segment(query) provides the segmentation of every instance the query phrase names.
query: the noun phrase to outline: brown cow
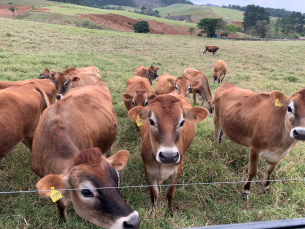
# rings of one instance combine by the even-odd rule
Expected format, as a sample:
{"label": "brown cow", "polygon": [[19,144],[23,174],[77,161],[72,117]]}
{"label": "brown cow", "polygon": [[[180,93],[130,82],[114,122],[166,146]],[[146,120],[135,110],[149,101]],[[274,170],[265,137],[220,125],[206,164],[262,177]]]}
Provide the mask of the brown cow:
{"label": "brown cow", "polygon": [[55,82],[55,80],[58,75],[59,74],[55,71],[50,71],[47,67],[41,74],[40,72],[39,79],[48,79],[52,81],[54,84]]}
{"label": "brown cow", "polygon": [[137,106],[148,106],[151,99],[155,97],[153,88],[150,84],[148,79],[135,75],[127,81],[127,85],[126,90],[122,97],[124,100],[125,107],[126,107],[128,111],[134,107]]}
{"label": "brown cow", "polygon": [[196,104],[196,94],[198,94],[198,96],[201,101],[201,105],[202,107],[204,101],[205,105],[205,108],[211,113],[209,114],[213,114],[214,105],[214,101],[213,100],[212,95],[207,77],[201,72],[195,69],[190,68],[186,68],[183,74],[183,75],[187,77],[192,83],[196,81],[202,82],[201,83],[200,87],[196,88],[195,88],[190,92],[194,94],[193,95],[194,107]]}
{"label": "brown cow", "polygon": [[214,139],[218,142],[222,139],[221,131],[235,142],[241,145],[249,147],[249,170],[248,179],[243,188],[243,197],[246,198],[250,191],[250,182],[256,176],[260,156],[266,160],[266,169],[262,184],[265,191],[269,190],[269,181],[270,175],[276,166],[288,153],[296,144],[298,140],[305,140],[305,88],[289,97],[278,91],[274,91],[269,94],[258,94],[248,90],[242,89],[231,84],[226,83],[215,91],[215,109],[214,120],[215,130]]}
{"label": "brown cow", "polygon": [[147,78],[152,86],[152,80],[158,80],[159,75],[158,77],[157,70],[158,72],[159,68],[154,68],[154,66],[152,66],[149,68],[147,68],[142,65],[140,65],[137,69],[135,73],[135,75],[136,75]]}
{"label": "brown cow", "polygon": [[[123,169],[129,159],[129,155],[128,151],[120,151],[111,157],[107,159],[103,156],[101,152],[109,154],[111,146],[116,136],[118,123],[116,115],[112,104],[112,99],[109,89],[104,81],[99,81],[98,83],[81,88],[76,88],[70,91],[64,98],[48,108],[43,114],[36,130],[33,144],[31,168],[38,176],[43,177],[37,184],[38,190],[50,190],[51,186],[57,189],[72,189],[76,188],[82,190],[76,191],[67,190],[62,192],[63,198],[56,202],[60,213],[61,220],[66,221],[67,217],[66,208],[69,203],[72,202],[75,210],[80,216],[96,225],[108,228],[139,228],[140,220],[138,213],[133,211],[122,199],[117,188],[113,189],[94,189],[101,187],[118,187],[119,176],[116,170]],[[42,192],[42,194],[49,197],[50,192]]]}
{"label": "brown cow", "polygon": [[60,72],[56,78],[55,81],[56,90],[57,94],[56,97],[59,101],[64,95],[66,95],[70,89],[78,87],[82,87],[87,85],[91,85],[101,80],[101,77],[99,73],[95,72],[76,72],[70,73],[64,72]]}
{"label": "brown cow", "polygon": [[[169,184],[177,184],[179,178],[183,169],[183,156],[191,145],[195,134],[195,123],[202,121],[209,115],[206,109],[199,107],[192,108],[190,101],[185,97],[178,95],[175,91],[170,94],[159,95],[154,99],[148,107],[135,107],[129,111],[129,116],[132,121],[136,121],[138,115],[143,121],[143,125],[141,129],[142,145],[141,154],[144,164],[144,169],[149,185],[154,185],[150,187],[150,195],[152,204],[155,210],[155,202],[159,193],[156,185],[160,184],[164,181],[169,178]],[[169,211],[173,212],[173,201],[176,185],[166,187],[166,196],[168,200]]]}
{"label": "brown cow", "polygon": [[167,94],[175,90],[176,90],[178,94],[187,97],[190,91],[195,88],[199,88],[201,86],[201,82],[195,80],[192,84],[191,82],[187,77],[183,76],[181,76],[177,78],[166,73],[165,73],[161,76],[160,76],[157,82],[155,91],[157,95],[163,94]]}
{"label": "brown cow", "polygon": [[44,79],[43,80],[37,79],[30,79],[32,80],[18,81],[4,81],[0,82],[0,90],[3,89],[13,86],[21,86],[27,84],[34,84],[38,86],[46,93],[50,104],[52,104],[56,102],[56,95],[55,86],[50,80]]}
{"label": "brown cow", "polygon": [[212,46],[206,45],[205,47],[205,51],[202,53],[205,54],[208,50],[208,52],[212,52],[213,54],[214,55],[220,48],[216,46]]}
{"label": "brown cow", "polygon": [[225,61],[219,59],[219,60],[216,61],[214,68],[213,76],[214,80],[214,83],[219,82],[217,83],[221,83],[223,80],[225,76],[228,69],[228,67]]}
{"label": "brown cow", "polygon": [[[84,72],[94,72],[100,74],[100,73],[99,69],[95,66],[88,66],[90,67],[76,68],[70,68],[65,70],[64,72],[68,74]],[[41,74],[40,72],[39,79],[50,79],[54,84],[55,82],[55,80],[58,75],[59,74],[55,71],[50,71],[47,67]]]}
{"label": "brown cow", "polygon": [[50,105],[48,97],[44,91],[41,87],[34,84],[26,84],[19,86],[12,86],[5,89],[0,90],[0,124],[1,128],[0,135],[0,160],[5,156],[21,141],[32,151],[32,144],[35,131],[41,115],[44,109]]}

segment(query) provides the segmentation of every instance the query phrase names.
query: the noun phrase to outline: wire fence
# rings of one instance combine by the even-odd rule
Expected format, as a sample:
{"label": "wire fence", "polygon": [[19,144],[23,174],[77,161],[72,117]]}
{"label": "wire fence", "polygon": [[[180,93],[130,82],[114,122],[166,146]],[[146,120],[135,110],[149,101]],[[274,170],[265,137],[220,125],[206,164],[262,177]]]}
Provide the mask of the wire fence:
{"label": "wire fence", "polygon": [[[179,186],[190,186],[207,185],[211,185],[232,184],[239,184],[247,182],[245,181],[220,181],[216,182],[212,182],[192,183],[176,184],[146,185],[131,186],[111,187],[105,187],[89,188],[94,190],[103,189],[122,189],[139,188],[158,187]],[[283,179],[265,180],[261,180],[247,181],[251,183],[270,182],[282,182],[305,181],[305,177],[304,179],[300,179],[296,178],[297,179]],[[0,194],[14,194],[27,193],[48,192],[53,191],[51,190],[32,190],[24,191],[20,190],[22,191],[1,191]],[[60,191],[73,191],[82,190],[83,188],[62,189],[56,189],[56,187],[55,186],[55,190]]]}

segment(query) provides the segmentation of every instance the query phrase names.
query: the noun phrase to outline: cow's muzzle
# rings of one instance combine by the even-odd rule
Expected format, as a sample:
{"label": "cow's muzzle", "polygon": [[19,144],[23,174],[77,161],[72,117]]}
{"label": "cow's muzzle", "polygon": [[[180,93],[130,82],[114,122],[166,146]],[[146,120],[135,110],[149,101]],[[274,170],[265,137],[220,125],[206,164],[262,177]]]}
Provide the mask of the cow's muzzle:
{"label": "cow's muzzle", "polygon": [[290,137],[298,140],[305,140],[305,128],[295,127],[297,128],[293,128],[290,133]]}
{"label": "cow's muzzle", "polygon": [[179,150],[175,147],[171,148],[163,148],[159,149],[157,154],[156,159],[158,162],[166,164],[171,164],[178,163],[180,160],[180,155]]}
{"label": "cow's muzzle", "polygon": [[56,97],[57,100],[60,100],[63,96],[61,94],[57,94]]}

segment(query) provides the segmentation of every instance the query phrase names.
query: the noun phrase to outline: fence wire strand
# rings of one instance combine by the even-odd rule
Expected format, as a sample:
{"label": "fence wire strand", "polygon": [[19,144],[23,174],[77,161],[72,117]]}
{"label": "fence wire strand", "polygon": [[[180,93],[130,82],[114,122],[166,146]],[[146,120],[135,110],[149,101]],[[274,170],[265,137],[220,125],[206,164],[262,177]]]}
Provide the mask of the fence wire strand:
{"label": "fence wire strand", "polygon": [[[193,183],[176,184],[146,185],[131,186],[111,187],[105,187],[89,188],[93,190],[108,189],[122,189],[139,188],[158,187],[179,186],[191,186],[206,185],[210,185],[231,184],[239,184],[247,182],[247,181],[221,181],[217,182],[213,182]],[[4,191],[0,192],[0,196],[2,194],[14,194],[27,193],[48,192],[55,191],[53,190],[30,190],[26,191]],[[279,179],[275,179],[273,180],[260,180],[248,181],[248,182],[252,183],[269,182],[283,182],[290,181],[288,182],[297,181],[305,181],[305,179],[282,179],[284,180]],[[64,189],[56,189],[56,187],[55,186],[55,190],[60,191],[75,191],[84,189],[84,188]]]}

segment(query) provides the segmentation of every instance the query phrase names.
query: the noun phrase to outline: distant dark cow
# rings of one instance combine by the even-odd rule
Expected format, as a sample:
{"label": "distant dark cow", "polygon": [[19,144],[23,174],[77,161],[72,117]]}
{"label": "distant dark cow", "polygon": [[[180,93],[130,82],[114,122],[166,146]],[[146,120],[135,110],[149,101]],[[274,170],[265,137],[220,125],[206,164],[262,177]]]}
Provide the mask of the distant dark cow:
{"label": "distant dark cow", "polygon": [[78,87],[82,87],[87,85],[91,85],[101,80],[101,77],[99,73],[95,72],[73,72],[75,73],[60,72],[56,78],[55,81],[56,90],[57,94],[56,97],[59,101],[64,95],[66,95],[70,89]]}
{"label": "distant dark cow", "polygon": [[136,75],[147,78],[152,86],[152,80],[157,80],[159,76],[158,77],[157,70],[158,72],[159,68],[154,68],[154,66],[152,66],[149,68],[147,68],[142,65],[140,65],[137,69],[135,73],[135,75]]}
{"label": "distant dark cow", "polygon": [[249,147],[249,170],[248,179],[243,188],[243,196],[245,199],[250,192],[250,182],[256,176],[260,156],[266,160],[265,172],[262,185],[264,190],[269,190],[269,181],[270,175],[276,166],[288,153],[296,144],[298,140],[305,140],[305,88],[289,97],[278,91],[274,91],[269,94],[258,94],[246,89],[242,89],[231,84],[226,83],[215,91],[215,110],[214,119],[215,131],[214,138],[216,142],[220,142],[221,138],[221,131],[235,142],[241,145]]}
{"label": "distant dark cow", "polygon": [[[78,215],[98,226],[109,228],[139,228],[140,222],[139,214],[131,209],[123,200],[117,188],[111,189],[95,189],[101,187],[118,187],[119,178],[117,170],[124,168],[129,159],[129,151],[120,151],[107,159],[101,153],[106,153],[109,157],[111,147],[116,137],[118,124],[117,119],[112,103],[112,99],[109,89],[104,81],[99,81],[98,83],[80,88],[75,88],[68,93],[64,98],[48,108],[43,114],[38,125],[33,142],[32,159],[31,167],[33,171],[42,178],[38,183],[37,187],[40,191],[45,190],[50,190],[51,186],[57,189],[82,189],[78,191],[67,190],[62,192],[63,198],[56,202],[60,215],[61,220],[66,221],[67,217],[66,208],[71,201],[74,208]],[[41,192],[42,195],[50,196],[50,192]]]}
{"label": "distant dark cow", "polygon": [[205,50],[203,53],[204,55],[208,50],[208,52],[212,52],[213,54],[214,55],[220,48],[216,46],[212,46],[206,45]]}
{"label": "distant dark cow", "polygon": [[35,131],[41,115],[44,109],[50,105],[48,97],[44,91],[41,87],[35,84],[27,84],[19,86],[12,86],[5,89],[0,90],[0,125],[1,129],[0,134],[0,160],[10,152],[18,143],[22,141],[31,151],[32,149],[32,144]]}
{"label": "distant dark cow", "polygon": [[143,121],[143,125],[141,129],[142,145],[141,154],[144,164],[144,170],[150,187],[150,195],[152,204],[155,210],[155,202],[158,197],[159,193],[157,185],[169,178],[169,184],[175,184],[172,186],[168,186],[166,190],[166,196],[168,200],[169,211],[173,212],[173,202],[176,186],[183,169],[183,156],[191,145],[195,135],[195,124],[203,120],[209,115],[206,109],[199,107],[192,108],[190,101],[185,97],[178,95],[175,91],[170,94],[164,95],[158,95],[151,103],[149,107],[135,107],[129,111],[129,116],[131,120],[135,122],[140,117]]}
{"label": "distant dark cow", "polygon": [[194,82],[197,81],[201,82],[201,85],[198,87],[193,89],[191,92],[193,95],[194,107],[196,104],[196,94],[198,94],[198,96],[201,101],[201,105],[202,107],[204,101],[205,105],[205,108],[211,113],[209,114],[213,114],[214,105],[214,101],[213,100],[212,95],[207,77],[201,72],[195,69],[190,68],[186,68],[183,74],[183,75],[187,77],[192,83],[196,83]]}
{"label": "distant dark cow", "polygon": [[163,94],[167,94],[175,90],[180,95],[187,97],[189,93],[192,89],[198,88],[201,86],[201,82],[195,80],[192,84],[191,82],[187,77],[183,76],[181,76],[177,78],[166,73],[165,73],[161,76],[160,76],[157,82],[155,91],[157,95]]}
{"label": "distant dark cow", "polygon": [[56,95],[55,86],[50,80],[44,79],[43,80],[37,79],[31,79],[33,80],[17,81],[4,81],[0,82],[0,90],[3,89],[14,86],[21,86],[27,84],[34,84],[38,86],[39,86],[39,88],[43,89],[43,90],[46,94],[51,105],[52,104],[56,102]]}
{"label": "distant dark cow", "polygon": [[219,82],[217,83],[221,83],[223,80],[227,72],[228,68],[228,67],[225,61],[221,60],[217,60],[215,64],[213,75],[214,81],[214,83]]}

